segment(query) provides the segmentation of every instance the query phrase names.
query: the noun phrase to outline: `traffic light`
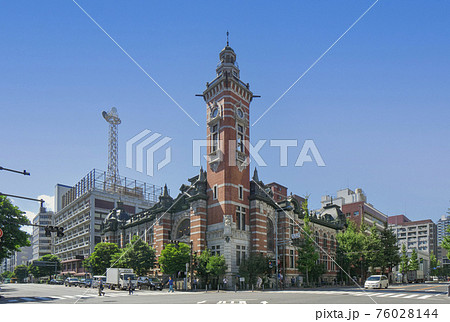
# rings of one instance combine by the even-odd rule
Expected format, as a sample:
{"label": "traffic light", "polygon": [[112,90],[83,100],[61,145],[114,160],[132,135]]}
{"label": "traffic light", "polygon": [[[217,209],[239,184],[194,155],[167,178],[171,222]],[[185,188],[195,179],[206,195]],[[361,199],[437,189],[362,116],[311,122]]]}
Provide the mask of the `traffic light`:
{"label": "traffic light", "polygon": [[273,267],[273,262],[271,261],[269,261],[269,268],[272,269]]}
{"label": "traffic light", "polygon": [[57,236],[58,237],[63,237],[64,235],[64,228],[62,227],[54,227],[56,228]]}
{"label": "traffic light", "polygon": [[45,232],[45,237],[51,237],[51,233],[53,228],[52,226],[46,226],[45,228],[44,226]]}
{"label": "traffic light", "polygon": [[54,232],[58,233],[57,234],[57,237],[63,237],[64,235],[64,229],[63,227],[51,226],[46,226],[45,228],[44,226],[45,232],[45,236],[47,237],[51,237],[51,233]]}

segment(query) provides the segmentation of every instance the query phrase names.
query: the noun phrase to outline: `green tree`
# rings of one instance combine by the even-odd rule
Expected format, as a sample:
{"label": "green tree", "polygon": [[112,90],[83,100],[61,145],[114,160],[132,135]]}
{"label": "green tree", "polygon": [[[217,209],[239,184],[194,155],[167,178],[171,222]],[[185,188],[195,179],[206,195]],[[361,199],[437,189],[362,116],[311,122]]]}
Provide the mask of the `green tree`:
{"label": "green tree", "polygon": [[87,259],[83,261],[83,266],[94,275],[105,275],[108,268],[111,267],[111,261],[114,255],[121,252],[119,248],[116,243],[106,243],[102,242],[104,243],[99,243],[95,246],[94,251]]}
{"label": "green tree", "polygon": [[433,251],[431,251],[430,256],[430,274],[432,275],[436,275],[436,271],[438,267],[440,264],[435,255]]}
{"label": "green tree", "polygon": [[[303,228],[301,233],[300,244],[298,248],[298,256],[296,264],[299,271],[306,275],[306,284],[309,285],[310,281],[310,277],[315,280],[323,274],[323,266],[318,264],[319,257],[319,253],[313,239],[313,234],[312,229],[310,225],[308,203],[308,198],[306,198],[302,205],[302,210],[304,215],[303,219],[304,223]],[[315,276],[311,276],[312,272],[314,272],[313,275]]]}
{"label": "green tree", "polygon": [[115,267],[128,268],[132,268],[134,272],[138,275],[146,275],[150,269],[154,267],[156,257],[154,249],[147,244],[140,238],[138,236],[134,236],[131,242],[123,249],[119,252],[114,254],[111,261],[111,266],[113,263]]}
{"label": "green tree", "polygon": [[251,285],[255,285],[257,281],[259,275],[262,279],[270,273],[270,270],[268,265],[269,261],[269,257],[261,253],[256,253],[252,252],[247,259],[243,261],[239,267],[239,275],[245,278]]}
{"label": "green tree", "polygon": [[[361,260],[363,256],[365,237],[357,228],[355,223],[347,219],[347,228],[336,235],[336,239],[338,244],[337,252],[337,256],[341,267],[352,276],[357,275],[361,272],[361,267],[362,265]],[[345,276],[346,280],[349,276]]]}
{"label": "green tree", "polygon": [[406,248],[405,244],[402,244],[402,246],[401,253],[402,253],[400,261],[400,270],[402,274],[402,278],[404,281],[405,275],[409,269],[409,257],[408,257]]}
{"label": "green tree", "polygon": [[60,259],[55,255],[50,254],[46,254],[40,258],[36,261],[34,262],[49,262],[44,264],[46,266],[38,266],[31,264],[28,267],[28,271],[36,278],[55,275],[55,278],[57,273],[57,272],[61,270],[61,266]]}
{"label": "green tree", "polygon": [[382,255],[382,262],[381,266],[383,273],[387,267],[390,273],[392,271],[393,267],[397,266],[400,262],[400,257],[399,250],[400,250],[397,244],[397,238],[392,229],[388,227],[388,223],[385,223],[383,231],[381,233]]}
{"label": "green tree", "polygon": [[0,227],[4,233],[0,243],[0,264],[6,258],[10,258],[13,253],[20,251],[21,247],[29,246],[31,245],[29,239],[31,236],[20,229],[22,225],[30,223],[26,216],[20,211],[18,207],[14,206],[8,198],[4,196],[0,196]]}
{"label": "green tree", "polygon": [[159,257],[158,262],[163,273],[171,275],[175,275],[179,272],[184,272],[186,268],[186,263],[189,263],[190,257],[190,246],[184,243],[179,243],[178,245],[172,244],[166,244]]}
{"label": "green tree", "polygon": [[412,252],[408,267],[408,270],[411,271],[417,271],[419,268],[419,263],[417,253],[415,247]]}
{"label": "green tree", "polygon": [[214,277],[219,281],[221,276],[226,272],[227,267],[224,256],[222,255],[215,255],[210,257],[206,267],[210,275]]}
{"label": "green tree", "polygon": [[371,268],[373,274],[375,268],[383,266],[383,262],[384,258],[383,250],[384,248],[382,244],[380,232],[377,230],[375,224],[369,229],[369,234],[364,236],[363,243],[363,256],[365,260],[367,266]]}
{"label": "green tree", "polygon": [[210,272],[207,268],[207,265],[211,256],[210,250],[206,249],[198,255],[196,253],[194,256],[194,269],[196,272],[196,274],[204,284],[208,284]]}
{"label": "green tree", "polygon": [[[450,225],[446,230],[448,234],[445,236],[444,237],[442,242],[441,247],[447,250],[447,256],[449,260],[450,258]],[[448,213],[450,214],[450,210]]]}
{"label": "green tree", "polygon": [[18,282],[23,282],[26,277],[28,277],[28,269],[26,265],[19,265],[15,267],[14,272],[15,277],[18,279]]}

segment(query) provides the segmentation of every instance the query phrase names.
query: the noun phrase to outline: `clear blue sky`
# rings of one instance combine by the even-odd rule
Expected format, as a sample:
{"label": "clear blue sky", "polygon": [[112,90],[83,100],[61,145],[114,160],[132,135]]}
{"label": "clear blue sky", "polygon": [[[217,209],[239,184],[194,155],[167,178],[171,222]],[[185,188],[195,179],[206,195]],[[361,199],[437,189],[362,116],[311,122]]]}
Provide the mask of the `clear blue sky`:
{"label": "clear blue sky", "polygon": [[[230,31],[230,44],[237,53],[243,82],[250,82],[251,90],[262,97],[254,100],[251,106],[252,123],[375,1],[358,0],[276,1],[77,1],[201,126],[197,127],[71,0],[35,1],[0,1],[0,166],[31,171],[30,177],[0,171],[0,192],[26,196],[53,195],[56,183],[72,185],[93,168],[107,169],[107,125],[100,112],[116,106],[122,121],[119,130],[120,174],[159,185],[167,184],[175,196],[180,185],[200,170],[192,165],[192,139],[205,139],[205,105],[202,99],[194,96],[205,89],[205,84],[214,78],[218,55],[226,41],[226,30]],[[389,215],[404,213],[412,220],[430,218],[436,221],[450,207],[450,125],[450,62],[448,55],[450,48],[450,1],[380,0],[323,58],[316,66],[251,129],[252,145],[261,139],[298,139],[300,147],[289,149],[288,167],[279,167],[279,150],[266,144],[260,152],[269,166],[259,168],[259,176],[265,183],[277,181],[299,195],[310,194],[312,208],[320,207],[320,197],[346,187],[363,189],[374,206]],[[145,128],[172,138],[172,162],[152,177],[125,167],[125,142]],[[327,166],[318,168],[313,162],[297,168],[294,164],[305,139],[313,139]],[[37,213],[38,203],[15,200],[22,210]]]}

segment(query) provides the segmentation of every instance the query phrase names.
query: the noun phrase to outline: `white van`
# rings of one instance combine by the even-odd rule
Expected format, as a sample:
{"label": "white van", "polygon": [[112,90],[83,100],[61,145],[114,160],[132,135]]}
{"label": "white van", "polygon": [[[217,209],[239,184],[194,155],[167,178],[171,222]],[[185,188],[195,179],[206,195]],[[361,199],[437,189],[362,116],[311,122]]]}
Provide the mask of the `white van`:
{"label": "white van", "polygon": [[371,288],[388,288],[389,283],[388,278],[384,275],[371,275],[366,281],[364,286],[366,289]]}

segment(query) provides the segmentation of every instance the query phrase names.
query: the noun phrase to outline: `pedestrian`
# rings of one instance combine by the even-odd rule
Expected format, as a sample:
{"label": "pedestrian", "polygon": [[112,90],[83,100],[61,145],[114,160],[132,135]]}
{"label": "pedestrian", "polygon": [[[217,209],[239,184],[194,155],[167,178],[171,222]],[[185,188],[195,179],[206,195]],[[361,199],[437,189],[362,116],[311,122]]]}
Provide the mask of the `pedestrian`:
{"label": "pedestrian", "polygon": [[104,288],[103,283],[101,278],[98,286],[98,295],[100,296],[104,295],[103,296],[105,295],[105,291],[104,293],[103,290]]}
{"label": "pedestrian", "polygon": [[169,292],[174,292],[173,285],[173,281],[171,277],[170,276],[168,282],[169,288]]}
{"label": "pedestrian", "polygon": [[227,283],[228,281],[226,277],[224,277],[223,280],[223,289],[226,290],[227,288]]}
{"label": "pedestrian", "polygon": [[257,288],[259,288],[259,290],[262,286],[262,278],[259,276],[258,275],[257,282]]}
{"label": "pedestrian", "polygon": [[129,277],[128,280],[128,287],[129,295],[133,294],[134,291],[133,286],[131,279],[131,277]]}

